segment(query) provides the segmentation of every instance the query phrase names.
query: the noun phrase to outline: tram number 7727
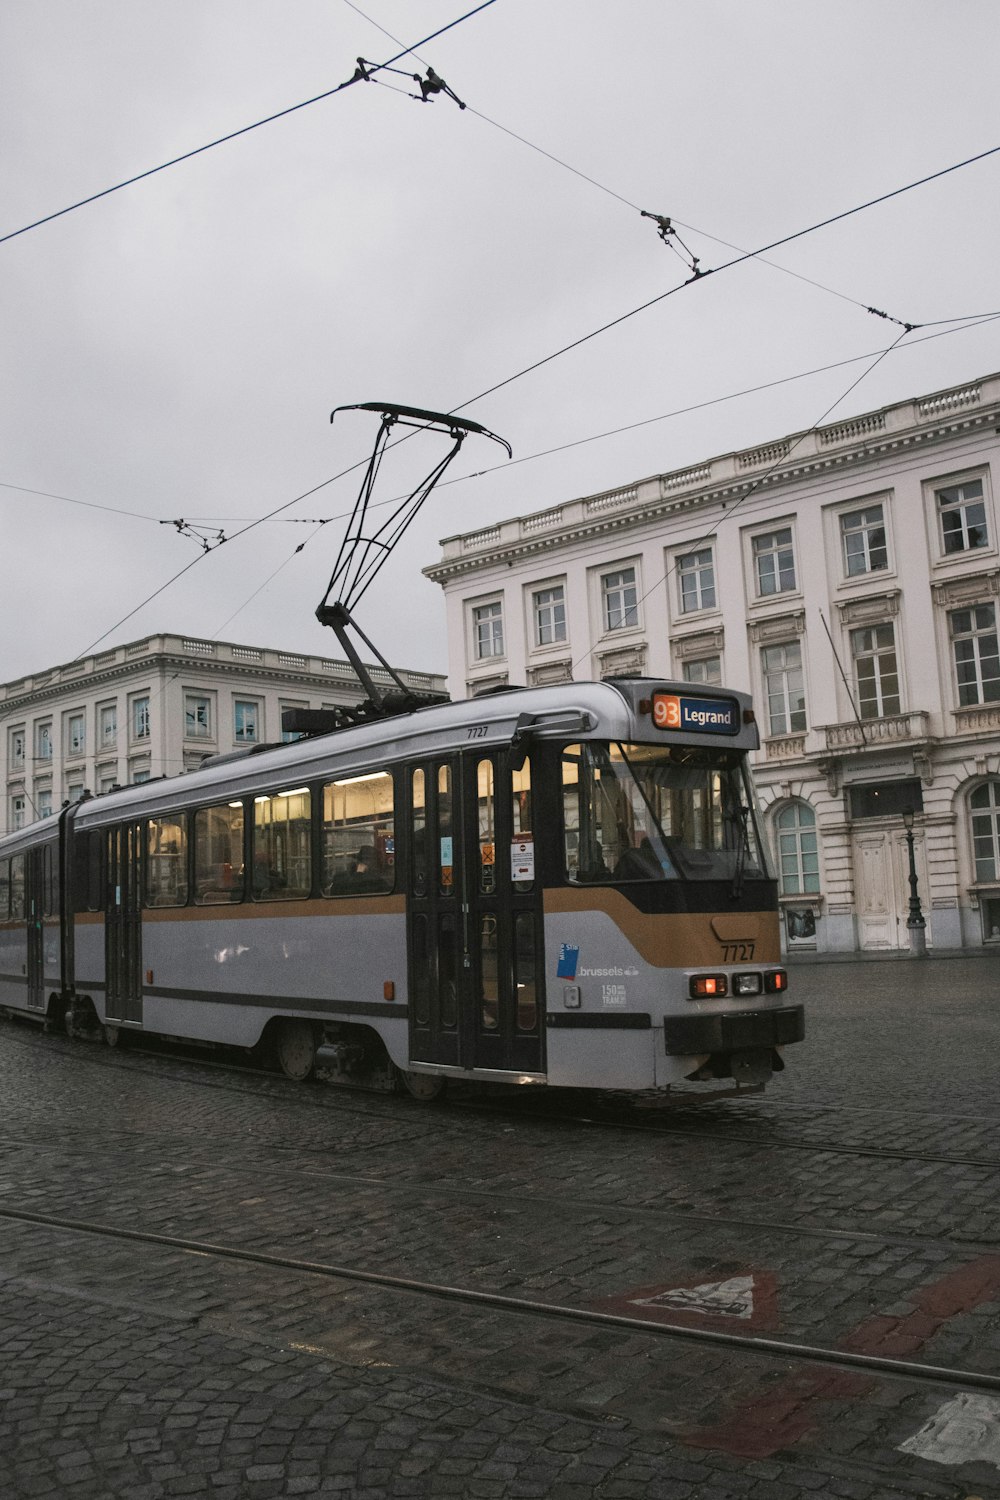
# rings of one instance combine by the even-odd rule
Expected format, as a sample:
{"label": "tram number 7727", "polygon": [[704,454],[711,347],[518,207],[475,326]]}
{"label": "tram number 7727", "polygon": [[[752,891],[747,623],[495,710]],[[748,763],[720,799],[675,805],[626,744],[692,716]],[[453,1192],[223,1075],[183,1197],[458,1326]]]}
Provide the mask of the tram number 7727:
{"label": "tram number 7727", "polygon": [[731,963],[749,962],[753,960],[755,952],[755,944],[751,942],[733,942],[722,944],[722,962]]}

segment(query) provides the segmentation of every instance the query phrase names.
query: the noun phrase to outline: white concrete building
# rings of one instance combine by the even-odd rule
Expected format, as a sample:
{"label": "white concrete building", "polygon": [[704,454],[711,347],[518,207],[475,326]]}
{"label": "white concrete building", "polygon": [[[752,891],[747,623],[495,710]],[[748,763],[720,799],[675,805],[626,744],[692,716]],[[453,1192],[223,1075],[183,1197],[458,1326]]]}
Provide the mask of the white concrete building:
{"label": "white concrete building", "polygon": [[[121,784],[175,775],[195,767],[208,755],[296,737],[282,732],[281,715],[285,708],[331,708],[359,703],[365,694],[352,668],[343,660],[172,635],[154,635],[0,685],[4,788],[2,800],[3,831],[10,831],[79,798],[85,789],[97,793]],[[445,679],[438,675],[400,670],[405,685],[418,691],[443,692]],[[391,684],[385,669],[371,668],[375,682]]]}
{"label": "white concrete building", "polygon": [[727,684],[753,693],[763,741],[755,770],[777,867],[788,943],[827,952],[908,947],[909,863],[903,812],[912,808],[915,865],[928,945],[942,950],[1000,943],[1000,562],[994,471],[1000,472],[1000,374],[968,384],[579,499],[444,541],[441,561],[424,571],[446,592],[451,693],[627,673]]}

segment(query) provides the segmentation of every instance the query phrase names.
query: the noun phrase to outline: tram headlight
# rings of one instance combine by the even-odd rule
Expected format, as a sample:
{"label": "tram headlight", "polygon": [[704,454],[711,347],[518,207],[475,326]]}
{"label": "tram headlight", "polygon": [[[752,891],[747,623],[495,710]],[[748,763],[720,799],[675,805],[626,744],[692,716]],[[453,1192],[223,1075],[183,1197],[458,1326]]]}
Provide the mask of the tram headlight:
{"label": "tram headlight", "polygon": [[759,995],[763,990],[763,978],[760,973],[737,973],[733,977],[733,994],[738,996]]}
{"label": "tram headlight", "polygon": [[728,985],[727,976],[723,974],[691,975],[689,982],[689,997],[693,999],[724,997],[728,992]]}

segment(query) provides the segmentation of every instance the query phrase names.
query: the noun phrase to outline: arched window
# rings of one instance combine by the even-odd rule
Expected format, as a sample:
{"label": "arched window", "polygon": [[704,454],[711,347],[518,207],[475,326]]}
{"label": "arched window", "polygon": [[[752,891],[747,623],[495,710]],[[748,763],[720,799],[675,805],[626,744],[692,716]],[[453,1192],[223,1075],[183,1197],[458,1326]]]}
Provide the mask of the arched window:
{"label": "arched window", "polygon": [[983,784],[970,795],[970,803],[973,850],[976,883],[1000,881],[1000,780],[992,780]]}
{"label": "arched window", "polygon": [[818,846],[815,813],[806,802],[797,801],[787,804],[775,817],[781,895],[818,894],[820,889]]}

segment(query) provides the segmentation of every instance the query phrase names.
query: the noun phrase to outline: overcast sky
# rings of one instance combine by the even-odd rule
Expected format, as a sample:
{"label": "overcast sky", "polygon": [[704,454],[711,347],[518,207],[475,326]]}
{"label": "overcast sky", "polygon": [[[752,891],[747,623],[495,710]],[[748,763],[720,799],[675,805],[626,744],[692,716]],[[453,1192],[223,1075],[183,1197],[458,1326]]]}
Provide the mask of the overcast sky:
{"label": "overcast sky", "polygon": [[[423,73],[429,63],[466,105],[416,102],[407,77],[356,85],[0,244],[0,519],[3,529],[1,681],[159,630],[334,655],[335,638],[315,621],[345,523],[299,524],[345,514],[356,497],[359,473],[324,484],[368,456],[378,419],[331,408],[376,399],[447,411],[686,280],[690,272],[638,210],[670,216],[705,271],[771,242],[1000,144],[995,77],[1000,11],[994,0],[497,0],[396,66]],[[489,472],[436,491],[359,609],[359,621],[397,665],[445,670],[444,597],[419,571],[438,558],[440,538],[812,426],[903,330],[866,312],[870,305],[915,325],[999,312],[1000,155],[991,156],[771,253],[698,282],[465,409],[513,445],[513,465],[495,445],[470,438],[450,476]],[[379,63],[422,38],[474,8],[471,0],[5,0],[0,15],[0,235],[346,81],[360,56]],[[836,409],[845,416],[1000,370],[1000,323],[953,323],[913,331]],[[421,435],[388,460],[376,498],[389,499],[416,483],[446,442]],[[208,554],[166,522],[181,518],[226,535],[322,484],[308,499]],[[866,354],[869,358],[720,403],[726,397]],[[666,419],[540,458],[531,456],[658,416]],[[187,574],[118,624],[193,559]]]}

